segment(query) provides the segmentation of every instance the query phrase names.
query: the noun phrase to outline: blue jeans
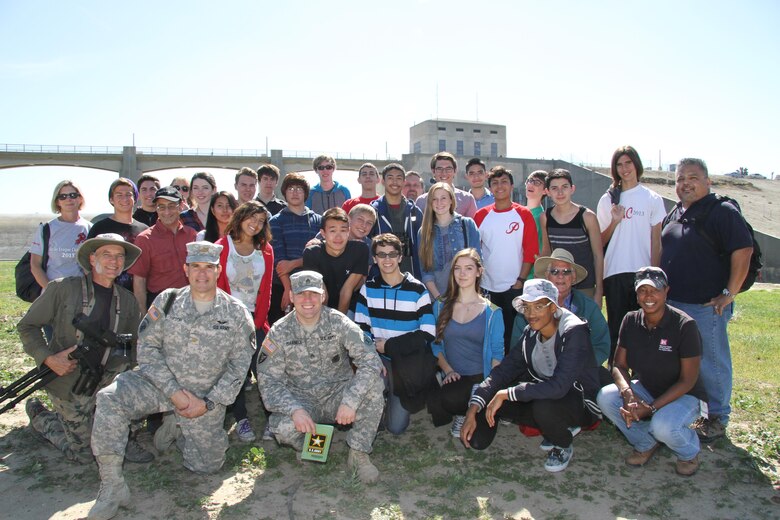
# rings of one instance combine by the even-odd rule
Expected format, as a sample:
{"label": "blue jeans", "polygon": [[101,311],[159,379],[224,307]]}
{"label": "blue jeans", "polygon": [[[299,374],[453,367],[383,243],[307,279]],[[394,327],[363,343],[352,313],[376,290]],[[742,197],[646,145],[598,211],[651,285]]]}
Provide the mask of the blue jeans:
{"label": "blue jeans", "polygon": [[727,328],[728,323],[732,316],[734,304],[728,305],[720,316],[715,313],[714,307],[685,303],[669,300],[668,304],[683,311],[696,321],[702,340],[702,356],[700,368],[700,378],[708,397],[708,413],[711,419],[717,417],[724,425],[728,424],[731,409],[730,402],[732,391],[732,363]]}
{"label": "blue jeans", "polygon": [[402,405],[399,397],[394,395],[392,378],[391,361],[381,356],[382,363],[386,369],[386,374],[383,378],[387,395],[384,420],[386,430],[395,435],[399,435],[405,432],[410,423],[410,414]]}
{"label": "blue jeans", "polygon": [[[645,452],[651,449],[659,442],[664,444],[672,450],[680,460],[690,461],[700,452],[700,444],[697,434],[689,427],[699,413],[699,399],[687,394],[660,408],[650,419],[632,423],[629,429],[619,411],[624,402],[616,385],[612,384],[602,388],[596,398],[603,414],[617,426],[636,451]],[[652,402],[653,398],[638,381],[631,381],[631,387],[635,396],[647,402]]]}

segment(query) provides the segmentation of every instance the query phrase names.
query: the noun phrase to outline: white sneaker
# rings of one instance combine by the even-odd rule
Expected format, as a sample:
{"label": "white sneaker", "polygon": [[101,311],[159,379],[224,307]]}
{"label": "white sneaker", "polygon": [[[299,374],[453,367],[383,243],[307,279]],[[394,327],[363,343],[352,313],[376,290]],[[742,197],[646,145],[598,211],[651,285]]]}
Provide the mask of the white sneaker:
{"label": "white sneaker", "polygon": [[251,442],[255,440],[256,436],[247,418],[245,418],[240,420],[237,424],[236,428],[236,432],[239,439],[243,442]]}
{"label": "white sneaker", "polygon": [[459,415],[454,416],[451,428],[451,435],[456,438],[460,438],[461,429],[465,421],[465,416]]}
{"label": "white sneaker", "polygon": [[262,440],[265,441],[271,441],[275,440],[275,436],[271,430],[269,425],[267,423],[263,431],[262,436]]}

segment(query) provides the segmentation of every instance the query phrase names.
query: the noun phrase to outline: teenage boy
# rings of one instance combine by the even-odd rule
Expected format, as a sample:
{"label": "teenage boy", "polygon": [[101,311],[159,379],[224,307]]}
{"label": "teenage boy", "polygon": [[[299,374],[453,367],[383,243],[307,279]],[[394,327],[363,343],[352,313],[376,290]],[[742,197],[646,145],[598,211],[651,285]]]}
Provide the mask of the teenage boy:
{"label": "teenage boy", "polygon": [[423,182],[419,173],[413,170],[407,171],[402,192],[404,197],[414,202],[424,191]]}
{"label": "teenage boy", "polygon": [[385,195],[370,203],[377,213],[377,220],[371,233],[372,237],[382,233],[392,233],[399,238],[402,244],[402,252],[401,271],[410,273],[417,278],[421,275],[416,238],[422,222],[422,213],[412,200],[405,198],[402,193],[406,173],[403,167],[397,163],[390,163],[382,169],[382,177],[385,188]]}
{"label": "teenage boy", "polygon": [[587,275],[583,280],[578,280],[575,288],[593,299],[601,307],[603,291],[603,250],[598,219],[593,211],[572,201],[572,197],[576,190],[569,171],[564,169],[555,169],[546,176],[546,189],[555,206],[546,210],[540,217],[540,223],[542,230],[542,255],[549,256],[552,251],[558,248],[565,249],[573,255],[575,262],[587,270]]}
{"label": "teenage boy", "polygon": [[474,218],[480,232],[484,270],[482,285],[489,293],[490,300],[502,309],[505,329],[504,334],[505,354],[509,351],[512,329],[515,313],[512,300],[522,293],[523,285],[527,279],[534,261],[539,252],[537,229],[531,212],[525,207],[512,201],[513,179],[511,171],[502,166],[494,166],[488,176],[488,184],[495,198],[495,205],[480,209]]}
{"label": "teenage boy", "polygon": [[160,180],[150,175],[142,175],[139,179],[137,185],[139,193],[138,202],[142,205],[137,208],[133,214],[133,218],[147,226],[155,225],[157,218],[156,208],[154,202],[154,197],[157,191],[160,187]]}
{"label": "teenage boy", "polygon": [[309,192],[309,184],[302,174],[293,172],[286,175],[283,180],[281,190],[287,204],[278,214],[271,217],[270,222],[273,237],[274,263],[275,268],[268,322],[272,324],[284,315],[290,303],[290,275],[300,270],[303,263],[302,256],[307,243],[314,237],[321,226],[321,216],[315,213],[304,205]]}
{"label": "teenage boy", "polygon": [[403,433],[409,425],[411,413],[423,408],[425,391],[434,387],[436,365],[429,346],[435,335],[435,323],[430,296],[424,285],[409,274],[401,271],[402,249],[401,241],[390,232],[375,236],[372,242],[372,252],[380,273],[371,278],[361,287],[357,300],[354,320],[372,339],[386,369],[385,383],[387,399],[384,417],[386,430],[395,435]]}
{"label": "teenage boy", "polygon": [[466,177],[469,182],[471,187],[469,191],[473,196],[475,200],[478,209],[488,206],[494,203],[495,199],[491,192],[485,186],[487,175],[487,170],[485,162],[478,158],[473,158],[468,161],[466,168]]}
{"label": "teenage boy", "polygon": [[[93,238],[99,235],[110,233],[120,235],[127,243],[134,244],[137,236],[149,227],[133,218],[133,211],[137,194],[135,184],[129,179],[121,177],[111,183],[109,188],[108,199],[114,210],[113,214],[95,223],[90,230],[87,238]],[[125,270],[113,282],[132,292],[133,288],[133,277]]]}
{"label": "teenage boy", "polygon": [[342,209],[349,214],[352,208],[358,204],[369,204],[378,198],[377,190],[377,186],[380,180],[377,168],[371,163],[364,163],[360,168],[358,172],[358,183],[361,185],[362,191],[359,197],[352,198],[344,202]]}
{"label": "teenage boy", "polygon": [[324,241],[308,246],[303,253],[303,269],[320,273],[323,277],[327,296],[326,305],[345,314],[349,311],[353,294],[362,284],[368,272],[368,248],[364,243],[349,239],[349,218],[342,208],[329,208],[322,217],[321,230]]}
{"label": "teenage boy", "polygon": [[316,213],[321,215],[328,209],[335,207],[341,207],[344,203],[352,197],[349,190],[334,180],[333,176],[336,169],[336,162],[334,158],[326,155],[317,156],[313,161],[313,168],[319,177],[321,181],[312,188],[306,200],[306,206]]}
{"label": "teenage boy", "polygon": [[280,176],[280,171],[275,165],[269,164],[261,164],[257,170],[257,174],[259,179],[259,191],[256,200],[265,206],[273,216],[277,214],[287,205],[283,200],[276,197],[275,192]]}
{"label": "teenage boy", "polygon": [[256,171],[245,166],[238,171],[235,177],[235,187],[238,197],[238,204],[240,205],[254,199],[257,190],[258,176]]}
{"label": "teenage boy", "polygon": [[[529,175],[525,182],[526,200],[526,206],[532,213],[536,225],[539,242],[539,251],[543,249],[542,234],[540,223],[540,216],[544,211],[543,202],[547,194],[545,184],[547,173],[545,170],[536,170]],[[533,266],[529,275],[529,279],[536,277]]]}
{"label": "teenage boy", "polygon": [[[602,244],[606,244],[603,288],[611,339],[611,362],[617,343],[620,326],[626,313],[639,308],[634,287],[634,273],[644,266],[660,266],[661,244],[661,226],[666,213],[663,200],[659,195],[639,182],[643,172],[643,166],[637,151],[632,146],[622,146],[614,151],[611,163],[612,187],[599,200],[596,211],[601,231]],[[612,197],[612,193],[617,193],[617,197]]]}
{"label": "teenage boy", "polygon": [[[456,212],[461,215],[473,218],[477,211],[476,203],[472,194],[454,187],[454,180],[457,176],[457,162],[454,156],[447,152],[439,152],[433,156],[430,163],[433,176],[436,182],[445,182],[451,185],[455,191],[456,199]],[[415,203],[423,213],[426,206],[428,193],[423,193],[416,199]]]}

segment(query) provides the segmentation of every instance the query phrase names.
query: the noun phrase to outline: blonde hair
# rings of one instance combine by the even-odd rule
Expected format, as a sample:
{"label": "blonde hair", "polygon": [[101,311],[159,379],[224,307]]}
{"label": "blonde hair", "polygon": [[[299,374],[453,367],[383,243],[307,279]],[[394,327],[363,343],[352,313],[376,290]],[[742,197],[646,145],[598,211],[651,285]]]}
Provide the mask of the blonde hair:
{"label": "blonde hair", "polygon": [[81,199],[78,210],[81,210],[84,205],[84,199],[82,191],[74,181],[68,180],[63,180],[56,185],[54,189],[51,201],[51,208],[53,213],[58,214],[61,212],[61,208],[57,205],[58,201],[57,198],[61,189],[64,187],[69,186],[75,189],[78,194],[80,195]]}
{"label": "blonde hair", "polygon": [[420,239],[419,244],[419,254],[422,268],[428,271],[433,270],[434,259],[433,261],[435,215],[433,209],[432,199],[436,190],[445,190],[450,196],[451,201],[449,215],[454,215],[456,204],[455,192],[450,184],[443,182],[437,182],[431,186],[429,190],[422,222]]}

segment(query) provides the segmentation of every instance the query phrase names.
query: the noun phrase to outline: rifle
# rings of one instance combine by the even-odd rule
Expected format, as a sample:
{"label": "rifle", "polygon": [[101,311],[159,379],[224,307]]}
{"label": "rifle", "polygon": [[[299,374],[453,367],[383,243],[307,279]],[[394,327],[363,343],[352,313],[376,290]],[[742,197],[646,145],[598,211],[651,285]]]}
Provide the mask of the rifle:
{"label": "rifle", "polygon": [[[103,375],[105,365],[111,355],[128,358],[133,338],[133,334],[118,334],[98,328],[95,324],[85,321],[87,316],[81,313],[73,319],[72,323],[75,328],[83,333],[84,337],[81,343],[68,357],[78,361],[80,374],[73,387],[73,393],[79,395],[94,395]],[[41,366],[33,369],[6,387],[0,387],[0,403],[13,399],[0,409],[1,414],[13,408],[28,396],[37,390],[45,386],[59,376],[47,366]]]}

